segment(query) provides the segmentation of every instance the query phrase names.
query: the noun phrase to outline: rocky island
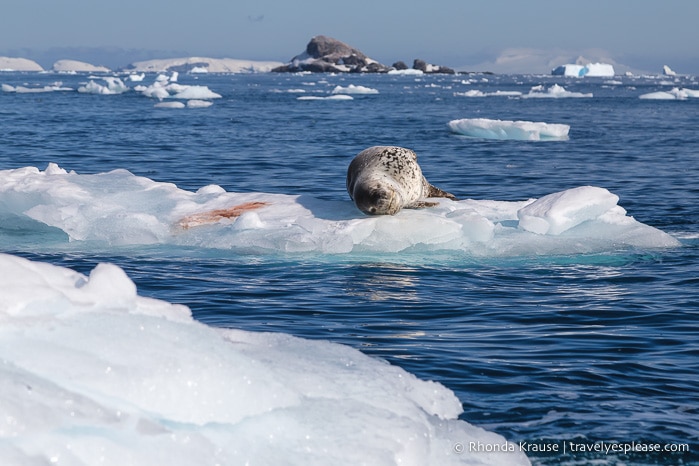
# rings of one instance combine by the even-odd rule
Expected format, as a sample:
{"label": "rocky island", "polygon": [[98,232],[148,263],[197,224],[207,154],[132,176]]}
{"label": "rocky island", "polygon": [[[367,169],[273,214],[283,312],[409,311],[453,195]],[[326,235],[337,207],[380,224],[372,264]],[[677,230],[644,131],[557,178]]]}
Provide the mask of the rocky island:
{"label": "rocky island", "polygon": [[[385,65],[369,57],[362,52],[336,39],[319,34],[311,39],[304,52],[294,57],[287,63],[272,69],[271,72],[295,72],[306,71],[311,72],[360,73],[387,73],[391,71],[400,71],[409,69],[403,62],[397,62],[392,66]],[[455,70],[443,66],[431,65],[422,60],[416,59],[413,65],[413,69],[425,73],[445,73],[454,74]]]}

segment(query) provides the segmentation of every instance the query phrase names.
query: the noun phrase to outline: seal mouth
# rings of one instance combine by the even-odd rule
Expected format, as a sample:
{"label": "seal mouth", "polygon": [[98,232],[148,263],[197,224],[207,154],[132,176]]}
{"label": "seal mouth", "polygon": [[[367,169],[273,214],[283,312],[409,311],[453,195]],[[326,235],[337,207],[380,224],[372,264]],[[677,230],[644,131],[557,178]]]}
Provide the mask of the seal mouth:
{"label": "seal mouth", "polygon": [[360,210],[366,214],[371,215],[393,215],[400,210],[400,203],[395,191],[391,189],[380,187],[371,190],[367,195],[361,197],[363,199],[356,199],[356,203]]}

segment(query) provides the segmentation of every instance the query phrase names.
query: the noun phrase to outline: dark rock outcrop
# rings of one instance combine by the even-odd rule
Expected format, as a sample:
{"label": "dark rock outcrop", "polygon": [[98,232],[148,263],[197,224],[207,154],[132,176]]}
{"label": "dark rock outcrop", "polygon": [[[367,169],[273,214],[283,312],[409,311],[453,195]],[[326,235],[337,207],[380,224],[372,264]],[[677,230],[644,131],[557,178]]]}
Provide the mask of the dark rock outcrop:
{"label": "dark rock outcrop", "polygon": [[371,72],[376,73],[387,72],[390,68],[368,57],[360,51],[338,40],[322,35],[312,37],[306,48],[305,52],[292,58],[288,64],[273,69],[272,72],[296,72],[300,71],[323,72]]}
{"label": "dark rock outcrop", "polygon": [[454,74],[455,74],[455,70],[448,67],[437,65],[428,64],[423,60],[419,59],[415,59],[413,65],[413,69],[420,70],[426,73]]}
{"label": "dark rock outcrop", "polygon": [[[293,57],[289,63],[272,69],[271,72],[297,72],[301,71],[320,72],[342,72],[385,73],[391,70],[407,70],[408,66],[402,61],[395,62],[391,68],[368,57],[360,51],[338,40],[322,35],[312,37],[303,53]],[[413,69],[420,70],[426,73],[436,73],[455,74],[454,70],[448,67],[429,64],[423,60],[415,59]]]}

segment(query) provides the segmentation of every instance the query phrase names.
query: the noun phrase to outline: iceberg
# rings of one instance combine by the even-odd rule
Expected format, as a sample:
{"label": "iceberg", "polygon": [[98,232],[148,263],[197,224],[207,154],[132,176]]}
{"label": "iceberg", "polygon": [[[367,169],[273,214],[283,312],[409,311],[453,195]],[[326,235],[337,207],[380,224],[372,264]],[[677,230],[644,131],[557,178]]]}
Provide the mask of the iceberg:
{"label": "iceberg", "polygon": [[[390,254],[416,252],[424,255],[442,251],[458,252],[472,257],[509,257],[616,252],[623,249],[677,247],[681,243],[666,233],[637,221],[616,204],[618,198],[604,188],[594,187],[574,188],[537,199],[517,201],[435,199],[438,205],[429,209],[405,210],[394,216],[366,216],[360,213],[350,199],[324,200],[305,195],[275,194],[259,192],[242,193],[228,192],[216,185],[206,186],[194,192],[183,190],[170,183],[157,182],[121,169],[105,173],[82,175],[50,164],[43,172],[34,166],[0,171],[0,236],[3,230],[18,225],[46,236],[46,242],[88,242],[93,246],[143,245],[158,244],[174,247],[212,248],[240,253],[305,254]],[[219,211],[238,214],[212,216],[210,222],[191,227],[184,219],[201,218]],[[250,204],[259,208],[243,209]]]}
{"label": "iceberg", "polygon": [[[327,464],[426,465],[529,465],[525,454],[501,436],[457,419],[463,408],[453,392],[436,382],[424,381],[398,367],[341,344],[303,339],[287,335],[212,328],[194,320],[188,307],[138,295],[136,286],[120,267],[105,263],[97,265],[87,276],[65,268],[0,253],[0,320],[3,326],[0,335],[0,404],[3,408],[1,464],[142,465],[249,464],[323,465]],[[472,443],[507,445],[503,452],[471,452],[462,446]]]}
{"label": "iceberg", "polygon": [[39,72],[44,71],[42,67],[37,63],[31,60],[23,58],[15,58],[0,56],[0,71],[22,71]]}
{"label": "iceberg", "polygon": [[575,77],[582,77],[586,76],[591,77],[611,77],[615,76],[614,65],[602,63],[591,63],[586,65],[570,64],[562,65],[555,68],[551,71],[552,75],[568,76]]}
{"label": "iceberg", "polygon": [[455,92],[453,96],[474,97],[489,97],[493,96],[500,97],[521,97],[523,92],[517,91],[503,91],[497,90],[493,92],[485,92],[478,90],[473,89],[468,91],[462,92]]}
{"label": "iceberg", "polygon": [[65,60],[59,60],[54,63],[52,67],[52,71],[63,73],[81,72],[98,73],[108,73],[112,71],[108,68],[103,66],[97,66],[81,61],[63,59]]}
{"label": "iceberg", "polygon": [[668,65],[664,65],[663,68],[663,75],[668,76],[676,76],[676,72],[671,69]]}
{"label": "iceberg", "polygon": [[448,123],[449,129],[453,132],[466,136],[475,138],[494,139],[502,140],[506,139],[538,141],[555,140],[567,140],[570,126],[563,124],[556,124],[540,122],[520,121],[496,120],[479,118],[475,119],[463,119],[453,120]]}
{"label": "iceberg", "polygon": [[136,62],[130,65],[129,71],[138,72],[189,71],[189,72],[234,73],[248,73],[267,72],[283,64],[280,62],[266,61],[243,60],[227,58],[187,57],[186,58],[158,59]]}
{"label": "iceberg", "polygon": [[44,93],[60,91],[73,91],[74,89],[63,86],[61,82],[57,82],[51,85],[47,85],[40,87],[13,86],[6,84],[2,84],[0,87],[3,92],[10,93],[16,93],[20,94],[25,93]]}

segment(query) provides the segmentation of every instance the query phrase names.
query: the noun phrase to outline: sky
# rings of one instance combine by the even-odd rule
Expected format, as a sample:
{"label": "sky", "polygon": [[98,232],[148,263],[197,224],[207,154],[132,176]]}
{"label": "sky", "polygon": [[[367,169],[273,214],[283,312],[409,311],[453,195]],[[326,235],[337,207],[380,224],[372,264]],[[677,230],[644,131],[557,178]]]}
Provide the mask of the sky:
{"label": "sky", "polygon": [[[409,64],[416,58],[462,70],[509,72],[550,71],[551,67],[571,62],[581,55],[593,61],[602,60],[640,71],[659,72],[665,63],[681,74],[699,74],[699,2],[691,0],[429,0],[296,0],[94,0],[4,0],[0,15],[0,55],[33,58],[47,68],[53,63],[42,63],[37,57],[47,60],[60,53],[83,56],[55,56],[88,61],[113,67],[124,66],[138,59],[192,56],[287,61],[304,50],[307,43],[315,35],[324,34],[345,42],[388,66],[399,59]],[[107,63],[111,60],[128,60],[121,63]]]}

